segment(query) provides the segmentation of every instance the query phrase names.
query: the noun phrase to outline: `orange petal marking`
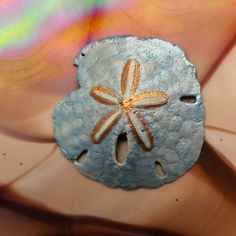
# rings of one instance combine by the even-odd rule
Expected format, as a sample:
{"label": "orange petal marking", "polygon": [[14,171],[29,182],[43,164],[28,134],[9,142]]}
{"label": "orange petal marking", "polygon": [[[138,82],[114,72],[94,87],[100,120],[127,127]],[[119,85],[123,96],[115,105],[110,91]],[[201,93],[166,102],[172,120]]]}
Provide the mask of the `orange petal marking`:
{"label": "orange petal marking", "polygon": [[100,143],[109,133],[118,121],[120,118],[122,114],[122,110],[120,109],[116,110],[114,110],[110,112],[97,123],[93,130],[91,134],[91,140],[96,144]]}
{"label": "orange petal marking", "polygon": [[139,62],[135,59],[129,59],[124,66],[121,77],[121,90],[122,94],[124,97],[125,98],[132,96],[135,92],[138,86],[140,75],[140,66]]}
{"label": "orange petal marking", "polygon": [[147,92],[141,93],[137,95],[132,99],[131,104],[133,107],[140,108],[153,108],[159,106],[160,106],[167,103],[169,97],[168,96],[166,93],[159,91],[157,92]]}
{"label": "orange petal marking", "polygon": [[145,122],[143,118],[138,112],[133,109],[131,109],[127,111],[126,115],[132,132],[134,136],[138,143],[144,151],[151,151],[154,147],[154,140],[150,129],[146,123]]}
{"label": "orange petal marking", "polygon": [[105,86],[101,85],[100,85],[93,87],[90,92],[91,97],[92,97],[97,101],[102,104],[111,106],[113,105],[117,105],[119,103],[118,98],[114,92],[110,89]]}

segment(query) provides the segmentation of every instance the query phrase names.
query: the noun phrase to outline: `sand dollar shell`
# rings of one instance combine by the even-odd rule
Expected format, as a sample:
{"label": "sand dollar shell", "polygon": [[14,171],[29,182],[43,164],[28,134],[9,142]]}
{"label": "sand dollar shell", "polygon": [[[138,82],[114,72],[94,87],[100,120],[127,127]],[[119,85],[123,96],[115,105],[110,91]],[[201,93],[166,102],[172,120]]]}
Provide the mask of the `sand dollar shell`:
{"label": "sand dollar shell", "polygon": [[[188,171],[197,160],[203,143],[204,135],[204,113],[203,102],[198,81],[196,77],[196,69],[189,61],[182,50],[176,46],[156,38],[145,39],[129,36],[108,38],[96,41],[84,47],[76,58],[74,62],[78,67],[78,81],[81,87],[67,96],[56,108],[54,113],[55,137],[65,157],[69,159],[81,173],[92,179],[98,180],[109,186],[130,189],[141,187],[154,188],[174,180]],[[116,147],[119,136],[125,134],[127,138],[127,149],[123,163],[118,163],[116,155]],[[77,159],[83,155],[83,159]]]}

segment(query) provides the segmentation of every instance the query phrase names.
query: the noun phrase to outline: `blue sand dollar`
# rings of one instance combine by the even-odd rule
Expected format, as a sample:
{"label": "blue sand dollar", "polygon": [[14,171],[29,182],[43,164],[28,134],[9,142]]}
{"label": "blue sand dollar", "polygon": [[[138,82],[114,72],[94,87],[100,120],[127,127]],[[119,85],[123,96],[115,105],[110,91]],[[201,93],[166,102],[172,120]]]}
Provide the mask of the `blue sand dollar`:
{"label": "blue sand dollar", "polygon": [[[53,117],[54,123],[54,129],[56,140],[64,156],[73,163],[76,168],[84,175],[92,179],[100,181],[111,187],[121,187],[127,189],[133,189],[141,187],[154,188],[174,180],[188,171],[198,159],[204,139],[204,112],[203,101],[200,91],[200,86],[196,76],[196,69],[189,61],[182,50],[178,47],[168,42],[155,38],[139,38],[130,36],[101,39],[85,46],[74,60],[74,64],[78,66],[78,78],[79,88],[68,95],[56,106]],[[117,142],[122,134],[127,137],[127,148],[123,162],[118,161],[116,156]]]}

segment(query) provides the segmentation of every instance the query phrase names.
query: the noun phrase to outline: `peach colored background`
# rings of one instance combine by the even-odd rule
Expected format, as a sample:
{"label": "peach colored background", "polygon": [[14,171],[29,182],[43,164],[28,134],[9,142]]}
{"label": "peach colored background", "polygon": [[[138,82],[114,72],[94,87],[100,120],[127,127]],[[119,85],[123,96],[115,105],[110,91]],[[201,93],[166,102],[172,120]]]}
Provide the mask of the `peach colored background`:
{"label": "peach colored background", "polygon": [[[235,70],[236,54],[235,40],[236,28],[236,2],[231,0],[202,1],[181,0],[155,1],[136,0],[122,1],[66,1],[0,0],[0,149],[0,235],[7,235],[92,235],[98,233],[113,235],[157,235],[157,231],[163,235],[196,235],[207,236],[236,235],[235,221],[236,217],[236,97],[236,74]],[[111,189],[81,176],[75,169],[60,153],[53,136],[51,114],[54,107],[66,94],[77,88],[76,79],[76,69],[72,65],[72,60],[84,44],[98,38],[124,34],[131,34],[144,37],[159,37],[176,44],[183,48],[191,61],[196,65],[205,101],[206,115],[206,141],[199,161],[186,175],[174,182],[155,190],[141,189],[129,192],[119,189]]]}

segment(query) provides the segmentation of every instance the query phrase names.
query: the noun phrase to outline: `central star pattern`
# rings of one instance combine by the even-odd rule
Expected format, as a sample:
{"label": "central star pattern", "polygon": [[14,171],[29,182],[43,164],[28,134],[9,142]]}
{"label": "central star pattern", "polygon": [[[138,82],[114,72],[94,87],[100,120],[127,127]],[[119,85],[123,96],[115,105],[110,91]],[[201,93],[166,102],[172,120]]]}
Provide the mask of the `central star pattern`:
{"label": "central star pattern", "polygon": [[148,92],[143,92],[136,94],[137,89],[139,84],[140,74],[140,63],[135,59],[129,59],[125,64],[121,76],[121,92],[122,96],[117,96],[115,92],[105,86],[101,85],[96,86],[91,89],[90,94],[93,99],[100,103],[105,105],[114,107],[114,109],[108,113],[108,114],[101,118],[92,131],[90,136],[93,143],[98,144],[109,134],[112,129],[123,115],[127,118],[128,123],[134,136],[138,143],[141,147],[143,151],[150,151],[155,147],[153,136],[149,127],[141,114],[136,109],[153,109],[157,107],[161,106],[167,103],[168,99],[168,95],[162,91]]}

